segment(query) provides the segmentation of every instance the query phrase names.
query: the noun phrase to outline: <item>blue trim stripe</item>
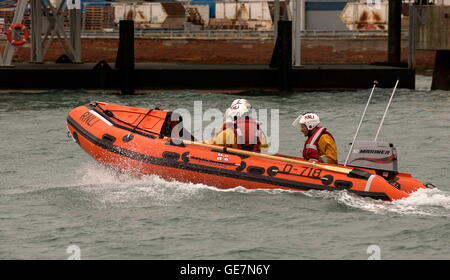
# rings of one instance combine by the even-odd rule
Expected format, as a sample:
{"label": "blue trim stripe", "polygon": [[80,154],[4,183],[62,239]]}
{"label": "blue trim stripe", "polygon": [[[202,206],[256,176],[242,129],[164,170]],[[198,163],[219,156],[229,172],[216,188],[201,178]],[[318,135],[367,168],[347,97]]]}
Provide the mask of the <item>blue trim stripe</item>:
{"label": "blue trim stripe", "polygon": [[347,3],[348,2],[305,2],[305,10],[308,11],[340,11],[344,8]]}

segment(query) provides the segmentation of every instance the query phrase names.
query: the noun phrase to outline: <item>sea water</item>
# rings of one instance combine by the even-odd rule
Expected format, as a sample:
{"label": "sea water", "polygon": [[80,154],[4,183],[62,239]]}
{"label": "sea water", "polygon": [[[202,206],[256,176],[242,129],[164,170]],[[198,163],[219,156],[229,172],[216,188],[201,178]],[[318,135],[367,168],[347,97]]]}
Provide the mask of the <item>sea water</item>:
{"label": "sea water", "polygon": [[[134,96],[121,96],[105,93],[59,90],[32,93],[0,92],[0,259],[244,259],[366,259],[375,257],[383,259],[450,259],[450,91],[429,91],[430,78],[418,77],[416,90],[398,89],[378,139],[394,143],[398,152],[400,171],[411,173],[422,182],[432,182],[438,188],[421,190],[403,200],[386,202],[364,198],[345,192],[250,190],[240,187],[229,190],[220,190],[210,186],[164,180],[155,176],[136,177],[114,171],[98,164],[67,137],[66,118],[70,109],[94,100],[144,108],[158,107],[172,110],[183,108],[193,112],[195,101],[202,101],[203,109],[214,108],[224,111],[237,96],[195,91],[163,92]],[[284,96],[264,95],[254,92],[238,98],[248,98],[256,109],[279,109],[279,153],[299,155],[305,138],[290,124],[300,113],[315,112],[320,115],[322,122],[336,138],[340,163],[344,160],[369,94],[369,89],[349,92],[322,92],[296,93]],[[376,89],[358,139],[373,140],[392,89]]]}

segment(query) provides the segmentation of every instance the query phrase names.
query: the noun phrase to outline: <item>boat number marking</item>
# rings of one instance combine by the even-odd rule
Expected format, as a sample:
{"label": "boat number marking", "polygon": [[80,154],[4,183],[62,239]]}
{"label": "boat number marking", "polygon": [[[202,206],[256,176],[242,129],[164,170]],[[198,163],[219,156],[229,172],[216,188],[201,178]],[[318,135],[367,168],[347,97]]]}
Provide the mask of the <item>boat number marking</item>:
{"label": "boat number marking", "polygon": [[222,161],[229,161],[228,155],[226,154],[218,153],[217,156],[217,160]]}
{"label": "boat number marking", "polygon": [[310,167],[301,167],[299,172],[295,172],[299,169],[293,167],[293,165],[289,164],[285,164],[281,172],[279,173],[282,173],[297,176],[308,177],[320,179],[322,170]]}
{"label": "boat number marking", "polygon": [[87,111],[80,116],[79,120],[85,123],[89,126],[91,127],[97,123],[100,119],[98,118],[93,114],[92,114],[88,111]]}

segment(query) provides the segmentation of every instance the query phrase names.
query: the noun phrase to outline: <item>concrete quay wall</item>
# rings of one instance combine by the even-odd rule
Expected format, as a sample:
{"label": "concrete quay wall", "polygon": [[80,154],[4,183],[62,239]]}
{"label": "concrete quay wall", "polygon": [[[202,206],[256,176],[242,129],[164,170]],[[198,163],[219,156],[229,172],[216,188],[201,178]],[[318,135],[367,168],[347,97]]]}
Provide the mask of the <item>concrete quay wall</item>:
{"label": "concrete quay wall", "polygon": [[[135,38],[135,52],[136,62],[172,62],[200,64],[269,64],[273,48],[273,41],[268,39],[175,39]],[[387,37],[372,36],[374,37],[350,38],[303,38],[301,47],[302,63],[307,64],[365,64],[377,62],[385,62],[387,58]],[[97,62],[102,60],[110,62],[115,61],[119,39],[100,39],[82,39],[82,57],[85,62]],[[431,74],[434,65],[435,51],[416,51],[416,57],[417,73]],[[28,43],[16,49],[13,62],[30,62],[30,44]],[[46,61],[54,61],[64,52],[58,41],[54,41],[45,58]],[[408,44],[407,40],[402,40],[402,62],[407,62]],[[6,41],[1,41],[0,45],[3,50]]]}

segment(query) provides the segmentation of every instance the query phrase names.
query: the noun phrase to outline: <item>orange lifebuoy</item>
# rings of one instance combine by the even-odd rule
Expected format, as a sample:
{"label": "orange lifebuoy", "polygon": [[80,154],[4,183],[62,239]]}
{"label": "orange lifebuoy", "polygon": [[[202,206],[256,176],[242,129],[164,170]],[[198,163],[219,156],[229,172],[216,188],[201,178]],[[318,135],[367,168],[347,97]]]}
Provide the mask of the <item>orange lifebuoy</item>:
{"label": "orange lifebuoy", "polygon": [[[7,40],[14,46],[19,46],[25,44],[29,37],[29,33],[25,25],[21,24],[11,24],[7,32]],[[21,40],[14,40],[12,37],[13,28],[14,29],[18,29],[22,30],[23,34],[23,39]]]}

